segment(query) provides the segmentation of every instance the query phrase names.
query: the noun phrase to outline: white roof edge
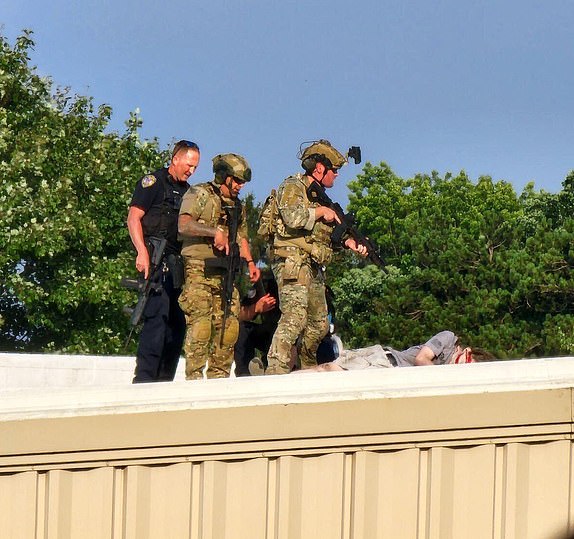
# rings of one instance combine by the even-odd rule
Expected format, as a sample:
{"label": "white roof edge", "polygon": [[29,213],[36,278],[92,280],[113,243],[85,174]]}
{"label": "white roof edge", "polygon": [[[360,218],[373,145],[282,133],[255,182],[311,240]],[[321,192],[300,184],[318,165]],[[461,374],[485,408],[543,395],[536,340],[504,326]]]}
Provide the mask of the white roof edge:
{"label": "white roof edge", "polygon": [[144,412],[158,410],[175,410],[248,406],[310,402],[323,402],[359,399],[392,398],[516,391],[531,389],[564,388],[574,387],[574,357],[487,362],[464,365],[451,365],[321,373],[301,373],[279,376],[266,376],[132,385],[128,383],[112,385],[10,389],[5,387],[0,390],[0,420],[9,420],[31,418]]}

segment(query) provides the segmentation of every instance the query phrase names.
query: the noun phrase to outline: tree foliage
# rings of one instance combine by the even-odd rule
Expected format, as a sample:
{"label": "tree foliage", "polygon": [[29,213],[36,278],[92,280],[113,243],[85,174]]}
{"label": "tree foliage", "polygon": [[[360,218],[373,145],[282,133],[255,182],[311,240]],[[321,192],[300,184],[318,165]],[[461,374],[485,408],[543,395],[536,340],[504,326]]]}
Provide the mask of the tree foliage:
{"label": "tree foliage", "polygon": [[6,350],[118,353],[125,337],[127,320],[122,313],[122,306],[134,299],[130,293],[119,288],[120,277],[132,271],[133,257],[125,223],[128,202],[137,178],[145,172],[162,164],[165,158],[155,141],[141,142],[136,131],[142,122],[136,114],[131,114],[124,134],[106,133],[112,110],[106,105],[95,107],[91,98],[73,94],[67,89],[52,90],[52,80],[39,77],[30,63],[29,54],[34,45],[30,32],[25,31],[12,47],[0,35],[0,177],[0,205],[2,213],[0,232],[0,311],[3,321],[0,337],[0,348]]}
{"label": "tree foliage", "polygon": [[[472,346],[486,348],[500,357],[545,356],[574,354],[574,290],[571,277],[574,260],[574,171],[567,176],[559,194],[537,192],[531,183],[518,195],[509,183],[483,176],[472,182],[466,174],[420,174],[408,179],[397,177],[387,164],[366,164],[361,174],[350,185],[350,210],[354,212],[359,228],[381,246],[381,254],[388,264],[385,273],[346,252],[338,254],[329,269],[330,283],[335,293],[339,330],[347,347],[383,342],[398,348],[420,342],[442,329],[452,329]],[[168,157],[155,140],[141,141],[137,133],[142,120],[133,112],[123,133],[108,132],[112,110],[108,105],[95,106],[91,98],[72,94],[69,89],[54,88],[51,79],[39,77],[28,56],[35,46],[30,32],[24,31],[12,47],[0,34],[0,233],[0,349],[112,354],[121,352],[128,326],[122,306],[134,301],[133,293],[119,288],[120,276],[133,274],[133,252],[125,224],[127,208],[136,180],[143,174],[164,164]],[[266,263],[265,245],[254,236],[261,206],[250,193],[244,198],[254,258]]]}
{"label": "tree foliage", "polygon": [[574,264],[572,206],[574,176],[570,173],[560,194],[537,193],[530,184],[519,197],[510,184],[483,176],[474,184],[463,171],[457,175],[420,174],[410,179],[398,178],[384,162],[377,166],[366,164],[362,174],[350,183],[350,210],[356,214],[359,227],[381,246],[383,256],[389,265],[385,275],[370,267],[335,272],[332,278],[339,311],[340,329],[350,347],[379,342],[404,347],[422,341],[440,330],[452,329],[472,345],[488,349],[501,358],[534,355],[558,355],[574,353],[574,288],[571,281],[571,271]]}

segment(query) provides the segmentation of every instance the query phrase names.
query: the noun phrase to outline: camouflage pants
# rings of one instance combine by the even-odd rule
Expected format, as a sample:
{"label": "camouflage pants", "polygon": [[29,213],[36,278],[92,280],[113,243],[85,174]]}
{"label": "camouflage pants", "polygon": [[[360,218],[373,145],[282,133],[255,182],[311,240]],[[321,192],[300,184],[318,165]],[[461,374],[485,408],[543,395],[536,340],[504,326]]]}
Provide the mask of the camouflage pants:
{"label": "camouflage pants", "polygon": [[185,315],[187,327],[184,348],[186,363],[186,379],[199,379],[203,377],[203,371],[207,363],[207,378],[229,377],[233,358],[233,348],[238,336],[239,324],[238,320],[239,308],[239,292],[234,288],[232,305],[225,324],[225,331],[221,340],[221,329],[223,318],[223,308],[222,289],[223,275],[215,270],[205,269],[203,262],[185,257],[185,283],[178,301]]}
{"label": "camouflage pants", "polygon": [[278,285],[280,307],[282,314],[273,338],[268,356],[268,367],[265,374],[283,374],[289,372],[289,363],[293,346],[296,345],[302,368],[309,367],[316,364],[316,351],[321,341],[328,331],[327,307],[325,295],[325,287],[323,273],[319,268],[313,267],[307,262],[303,262],[287,258],[278,260],[271,265]]}

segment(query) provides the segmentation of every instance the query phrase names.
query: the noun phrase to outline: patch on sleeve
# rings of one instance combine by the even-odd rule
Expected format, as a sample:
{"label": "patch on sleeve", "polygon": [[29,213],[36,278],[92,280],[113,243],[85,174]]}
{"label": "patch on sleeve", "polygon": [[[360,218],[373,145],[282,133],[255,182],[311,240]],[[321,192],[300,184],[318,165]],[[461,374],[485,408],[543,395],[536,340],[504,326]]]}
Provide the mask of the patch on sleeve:
{"label": "patch on sleeve", "polygon": [[153,175],[147,175],[142,178],[141,183],[142,187],[145,188],[150,187],[155,184],[157,178]]}
{"label": "patch on sleeve", "polygon": [[207,205],[209,198],[209,193],[200,185],[193,185],[188,192],[191,199],[191,209],[194,214],[201,215],[204,211]]}

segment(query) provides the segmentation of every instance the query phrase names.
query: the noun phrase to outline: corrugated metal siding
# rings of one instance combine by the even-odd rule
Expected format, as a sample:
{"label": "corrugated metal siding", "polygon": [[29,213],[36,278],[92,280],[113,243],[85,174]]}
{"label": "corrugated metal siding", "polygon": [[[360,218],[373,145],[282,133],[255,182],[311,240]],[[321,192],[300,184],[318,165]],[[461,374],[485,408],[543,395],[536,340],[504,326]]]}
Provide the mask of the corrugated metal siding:
{"label": "corrugated metal siding", "polygon": [[493,445],[454,448],[408,449],[395,451],[340,453],[302,457],[259,458],[240,461],[182,462],[168,465],[113,467],[9,474],[0,476],[0,521],[2,538],[95,539],[217,538],[222,539],[385,538],[458,539],[462,538],[551,539],[567,536],[568,524],[572,522],[572,442],[563,440],[549,443]]}
{"label": "corrugated metal siding", "polygon": [[35,532],[37,515],[40,516],[37,505],[37,491],[38,473],[30,471],[9,475],[0,475],[0,529],[3,537],[9,539],[36,538]]}
{"label": "corrugated metal siding", "polygon": [[[240,381],[127,388],[123,396],[112,391],[106,402],[98,390],[54,394],[44,405],[30,408],[30,402],[4,393],[0,407],[0,538],[19,539],[380,539],[563,539],[574,532],[573,407],[574,376],[566,385],[550,378],[551,367],[544,364],[543,383],[519,389],[469,389],[472,380],[483,370],[460,369],[473,376],[460,379],[466,390],[444,392],[444,379],[439,376],[436,389],[398,391],[384,387],[383,382],[398,384],[406,373],[330,376],[274,377],[286,380]],[[274,382],[280,390],[290,384],[316,384],[321,398],[304,400],[291,393],[281,399],[242,398],[241,387],[252,394],[269,390]],[[452,371],[435,368],[412,370],[428,377]],[[510,380],[520,371],[510,371]]]}

